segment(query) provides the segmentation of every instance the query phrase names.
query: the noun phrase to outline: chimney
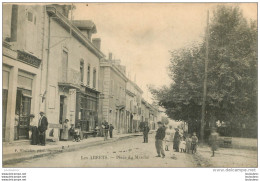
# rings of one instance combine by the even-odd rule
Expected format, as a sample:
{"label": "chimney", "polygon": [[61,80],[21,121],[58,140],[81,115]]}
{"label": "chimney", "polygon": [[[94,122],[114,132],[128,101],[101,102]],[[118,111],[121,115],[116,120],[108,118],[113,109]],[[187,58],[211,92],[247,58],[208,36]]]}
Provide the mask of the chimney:
{"label": "chimney", "polygon": [[93,37],[92,42],[96,48],[100,50],[101,46],[101,39],[99,38],[94,38]]}
{"label": "chimney", "polygon": [[110,51],[109,56],[109,60],[112,60],[112,53]]}
{"label": "chimney", "polygon": [[72,7],[71,5],[65,4],[67,5],[56,4],[52,4],[52,7],[53,5],[56,9],[58,11],[67,18],[69,18],[69,12],[71,11]]}

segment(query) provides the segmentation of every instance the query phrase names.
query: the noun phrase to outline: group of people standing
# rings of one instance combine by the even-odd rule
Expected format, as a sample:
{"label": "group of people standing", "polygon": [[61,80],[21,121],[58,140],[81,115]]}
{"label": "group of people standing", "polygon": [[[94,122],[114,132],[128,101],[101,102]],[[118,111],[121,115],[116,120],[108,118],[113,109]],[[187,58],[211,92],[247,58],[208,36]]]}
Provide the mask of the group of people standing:
{"label": "group of people standing", "polygon": [[111,139],[112,137],[113,139],[113,134],[114,126],[111,124],[107,124],[109,123],[105,121],[105,122],[102,123],[102,128],[104,137],[104,141],[108,140],[108,132]]}
{"label": "group of people standing", "polygon": [[[34,125],[31,125],[31,129],[32,133],[31,138],[32,138],[31,140],[31,144],[34,145],[38,145],[45,146],[46,132],[46,131],[48,127],[48,122],[47,118],[44,113],[44,112],[41,111],[39,114],[40,114],[40,117],[38,122],[38,126]],[[34,116],[31,117],[34,118]]]}
{"label": "group of people standing", "polygon": [[[198,140],[198,138],[194,132],[191,138],[189,134],[186,137],[181,134],[180,133],[178,128],[175,128],[175,132],[172,128],[172,126],[169,126],[169,128],[165,127],[163,123],[161,122],[159,122],[157,123],[159,128],[157,129],[155,139],[155,145],[157,153],[157,156],[155,157],[160,157],[164,158],[165,156],[165,151],[169,151],[169,147],[172,142],[173,144],[173,148],[175,151],[176,152],[183,152],[190,153],[195,153],[197,148]],[[163,143],[165,143],[165,148],[163,147]]]}
{"label": "group of people standing", "polygon": [[197,150],[198,140],[195,131],[191,137],[190,134],[188,134],[185,136],[180,134],[178,128],[175,128],[176,131],[174,135],[173,142],[173,149],[177,152],[183,152],[190,153],[190,151],[193,155]]}

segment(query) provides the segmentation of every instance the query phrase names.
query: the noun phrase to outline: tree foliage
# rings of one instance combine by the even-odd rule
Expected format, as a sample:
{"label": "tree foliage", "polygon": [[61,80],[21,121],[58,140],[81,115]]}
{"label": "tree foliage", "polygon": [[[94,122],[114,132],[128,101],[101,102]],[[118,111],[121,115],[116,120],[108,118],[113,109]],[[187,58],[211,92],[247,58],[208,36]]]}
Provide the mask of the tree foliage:
{"label": "tree foliage", "polygon": [[[208,73],[206,107],[206,120],[209,122],[214,122],[218,120],[225,121],[229,121],[234,123],[249,122],[257,123],[257,25],[255,21],[248,22],[243,16],[242,12],[238,7],[224,6],[218,6],[213,13],[209,29],[209,50]],[[172,80],[172,84],[168,87],[165,86],[159,89],[151,88],[149,89],[158,101],[160,106],[164,107],[168,116],[173,119],[178,120],[184,120],[188,122],[199,120],[201,119],[201,111],[203,90],[205,51],[205,41],[200,45],[181,49],[171,52],[171,56],[169,70],[169,75]]]}
{"label": "tree foliage", "polygon": [[162,118],[162,122],[163,124],[168,125],[169,123],[169,119],[168,118],[163,116]]}

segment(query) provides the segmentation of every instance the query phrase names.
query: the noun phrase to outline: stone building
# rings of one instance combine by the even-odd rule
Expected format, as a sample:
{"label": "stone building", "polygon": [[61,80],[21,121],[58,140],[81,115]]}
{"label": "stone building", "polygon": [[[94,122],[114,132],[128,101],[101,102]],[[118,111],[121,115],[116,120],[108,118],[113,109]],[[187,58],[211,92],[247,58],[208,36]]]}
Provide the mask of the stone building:
{"label": "stone building", "polygon": [[[46,79],[42,87],[42,93],[47,92],[45,98],[45,107],[44,109],[50,121],[49,130],[56,129],[55,133],[61,122],[66,119],[69,119],[69,124],[80,125],[82,131],[92,131],[98,123],[98,119],[99,87],[98,83],[99,77],[99,60],[105,56],[100,50],[100,39],[92,39],[92,34],[97,32],[95,24],[89,20],[76,20],[70,21],[68,17],[70,6],[51,5],[46,6],[47,18],[48,40],[47,49],[48,49],[46,61],[44,63]],[[57,134],[52,136],[56,138]]]}
{"label": "stone building", "polygon": [[111,124],[113,124],[116,132],[121,133],[126,133],[127,131],[126,126],[127,128],[126,121],[125,113],[126,103],[126,84],[128,80],[125,74],[125,66],[120,65],[120,60],[112,60],[112,53],[109,54],[109,59],[102,59],[100,63],[100,73],[99,86],[102,93],[100,99],[100,109],[101,113],[100,113],[102,121],[106,121]]}
{"label": "stone building", "polygon": [[139,86],[134,82],[129,79],[128,80],[126,87],[126,116],[127,132],[129,132],[130,133],[139,131],[139,125],[141,121],[141,101],[143,92]]}
{"label": "stone building", "polygon": [[3,100],[2,105],[2,125],[3,141],[10,142],[17,140],[29,140],[29,125],[33,123],[30,120],[30,114],[36,115],[36,119],[38,119],[38,115],[40,108],[41,101],[40,92],[41,73],[44,54],[43,46],[44,32],[44,25],[41,20],[46,13],[42,7],[38,6],[28,6],[9,4],[4,3],[3,6],[3,52],[2,73],[3,79],[2,96]]}
{"label": "stone building", "polygon": [[157,105],[148,103],[148,102],[143,99],[142,98],[141,111],[141,121],[146,122],[147,122],[151,130],[155,130],[157,127],[157,122],[161,121],[161,114],[162,112]]}
{"label": "stone building", "polygon": [[[14,140],[23,139],[29,139],[29,126],[33,124],[37,125],[39,117],[39,111],[45,112],[49,122],[49,127],[46,136],[52,139],[58,140],[58,134],[60,126],[60,122],[66,118],[70,120],[70,124],[80,124],[83,131],[88,131],[94,128],[98,121],[98,117],[99,89],[98,85],[99,73],[99,60],[105,56],[100,50],[100,39],[91,39],[91,35],[96,32],[96,27],[94,23],[88,20],[78,21],[70,21],[68,18],[70,6],[53,4],[54,5],[36,5],[4,4],[3,7],[3,104],[3,139],[10,142]],[[35,118],[30,122],[29,114],[34,114]],[[49,130],[53,130],[51,135]]]}

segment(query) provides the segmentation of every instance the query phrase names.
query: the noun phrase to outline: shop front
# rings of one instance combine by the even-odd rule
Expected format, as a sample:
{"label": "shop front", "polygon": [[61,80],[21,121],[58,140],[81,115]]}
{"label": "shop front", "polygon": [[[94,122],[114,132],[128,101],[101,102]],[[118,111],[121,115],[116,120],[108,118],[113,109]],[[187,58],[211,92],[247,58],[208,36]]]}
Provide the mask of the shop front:
{"label": "shop front", "polygon": [[76,126],[80,126],[81,127],[81,131],[85,132],[94,131],[95,128],[98,124],[98,108],[99,92],[95,90],[91,89],[87,87],[81,87],[80,91],[77,92],[76,97],[77,101],[76,108],[76,123],[75,121]]}
{"label": "shop front", "polygon": [[[29,140],[29,134],[30,124],[37,119],[37,115],[39,111],[39,100],[37,95],[41,94],[39,92],[39,83],[38,79],[40,74],[39,65],[40,67],[41,60],[26,52],[18,51],[11,50],[9,46],[5,45],[3,48],[3,66],[2,71],[3,81],[2,94],[3,98],[2,103],[3,108],[2,109],[3,112],[2,117],[2,125],[3,141],[11,142],[15,140]],[[33,120],[29,118],[34,114],[36,118]]]}

